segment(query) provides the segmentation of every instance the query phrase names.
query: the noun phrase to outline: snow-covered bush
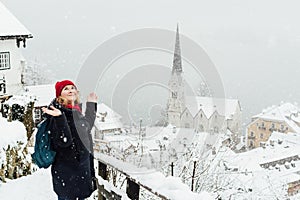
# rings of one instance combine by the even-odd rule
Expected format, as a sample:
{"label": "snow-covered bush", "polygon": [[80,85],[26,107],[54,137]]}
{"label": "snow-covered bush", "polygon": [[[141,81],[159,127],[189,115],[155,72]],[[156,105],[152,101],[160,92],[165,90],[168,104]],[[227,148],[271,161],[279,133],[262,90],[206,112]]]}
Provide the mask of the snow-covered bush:
{"label": "snow-covered bush", "polygon": [[4,183],[6,178],[13,179],[26,175],[31,173],[31,159],[26,147],[27,141],[26,130],[23,124],[19,121],[7,122],[7,119],[0,117],[0,125],[1,129],[0,136],[0,180]]}
{"label": "snow-covered bush", "polygon": [[33,97],[29,95],[24,94],[22,95],[16,95],[9,99],[8,101],[4,102],[4,106],[6,111],[5,116],[6,116],[8,121],[15,121],[17,120],[23,123],[26,129],[27,137],[28,141],[31,137],[34,130],[33,112],[34,106],[34,101]]}

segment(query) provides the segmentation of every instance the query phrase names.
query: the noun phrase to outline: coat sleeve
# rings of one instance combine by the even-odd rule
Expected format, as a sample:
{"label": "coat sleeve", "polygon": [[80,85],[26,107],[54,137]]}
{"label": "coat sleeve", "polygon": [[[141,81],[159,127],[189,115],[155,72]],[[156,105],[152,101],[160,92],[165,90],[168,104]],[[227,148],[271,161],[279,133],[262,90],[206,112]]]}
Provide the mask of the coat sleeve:
{"label": "coat sleeve", "polygon": [[54,140],[53,142],[55,146],[60,147],[67,147],[71,145],[72,143],[72,136],[70,128],[67,122],[67,120],[65,114],[63,113],[62,115],[58,116],[52,117],[52,132],[54,132]]}
{"label": "coat sleeve", "polygon": [[86,105],[85,117],[89,125],[89,129],[88,132],[90,132],[94,124],[95,119],[96,117],[97,107],[97,103],[91,102],[87,102]]}

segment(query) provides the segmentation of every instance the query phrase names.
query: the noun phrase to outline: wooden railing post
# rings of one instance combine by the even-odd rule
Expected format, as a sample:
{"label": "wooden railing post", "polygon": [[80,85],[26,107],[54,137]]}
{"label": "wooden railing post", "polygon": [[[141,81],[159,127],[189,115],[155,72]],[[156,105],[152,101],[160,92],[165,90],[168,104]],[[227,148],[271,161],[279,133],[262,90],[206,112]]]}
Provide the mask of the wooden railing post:
{"label": "wooden railing post", "polygon": [[139,193],[140,187],[139,185],[128,178],[127,177],[127,182],[126,193],[129,198],[133,200],[139,200]]}
{"label": "wooden railing post", "polygon": [[191,191],[194,191],[194,181],[195,177],[196,165],[197,161],[194,161],[194,165],[193,169],[192,178]]}
{"label": "wooden railing post", "polygon": [[[103,162],[98,161],[98,175],[102,177],[105,180],[107,180],[107,165],[102,163]],[[103,195],[102,197],[101,190],[104,190],[104,187],[102,188],[103,187],[99,187],[98,190],[98,200],[106,200],[106,199]]]}

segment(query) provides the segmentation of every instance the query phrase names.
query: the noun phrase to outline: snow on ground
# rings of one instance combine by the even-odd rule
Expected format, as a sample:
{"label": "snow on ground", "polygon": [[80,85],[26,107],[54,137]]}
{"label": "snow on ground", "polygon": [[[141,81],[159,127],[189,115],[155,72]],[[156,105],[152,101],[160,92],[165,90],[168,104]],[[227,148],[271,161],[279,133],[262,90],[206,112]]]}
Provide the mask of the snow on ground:
{"label": "snow on ground", "polygon": [[6,118],[0,117],[0,125],[1,129],[0,136],[0,149],[5,148],[6,148],[8,144],[13,145],[17,145],[17,143],[18,141],[24,143],[26,143],[27,138],[26,137],[26,130],[24,126],[21,122],[17,121],[9,122],[8,123]]}
{"label": "snow on ground", "polygon": [[20,179],[11,180],[7,179],[7,183],[0,183],[0,199],[3,200],[10,200],[14,199],[25,200],[56,200],[57,198],[52,188],[51,175],[50,168],[45,170],[41,169],[37,171],[31,175],[19,178]]}
{"label": "snow on ground", "polygon": [[[0,182],[0,199],[3,200],[57,200],[57,196],[53,190],[51,176],[51,172],[50,167],[47,169],[39,169],[31,175],[26,176],[13,180],[6,179],[7,183]],[[87,200],[92,200],[95,193]]]}

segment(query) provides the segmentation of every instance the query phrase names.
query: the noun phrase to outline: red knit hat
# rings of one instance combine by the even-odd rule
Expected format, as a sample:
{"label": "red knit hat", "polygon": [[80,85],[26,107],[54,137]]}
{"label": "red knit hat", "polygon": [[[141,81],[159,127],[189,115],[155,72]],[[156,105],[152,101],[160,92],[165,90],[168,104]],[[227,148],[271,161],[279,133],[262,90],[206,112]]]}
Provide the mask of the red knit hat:
{"label": "red knit hat", "polygon": [[72,85],[76,87],[74,83],[72,81],[68,80],[65,80],[56,82],[55,86],[56,92],[56,97],[59,97],[61,94],[61,92],[65,86],[70,85]]}

